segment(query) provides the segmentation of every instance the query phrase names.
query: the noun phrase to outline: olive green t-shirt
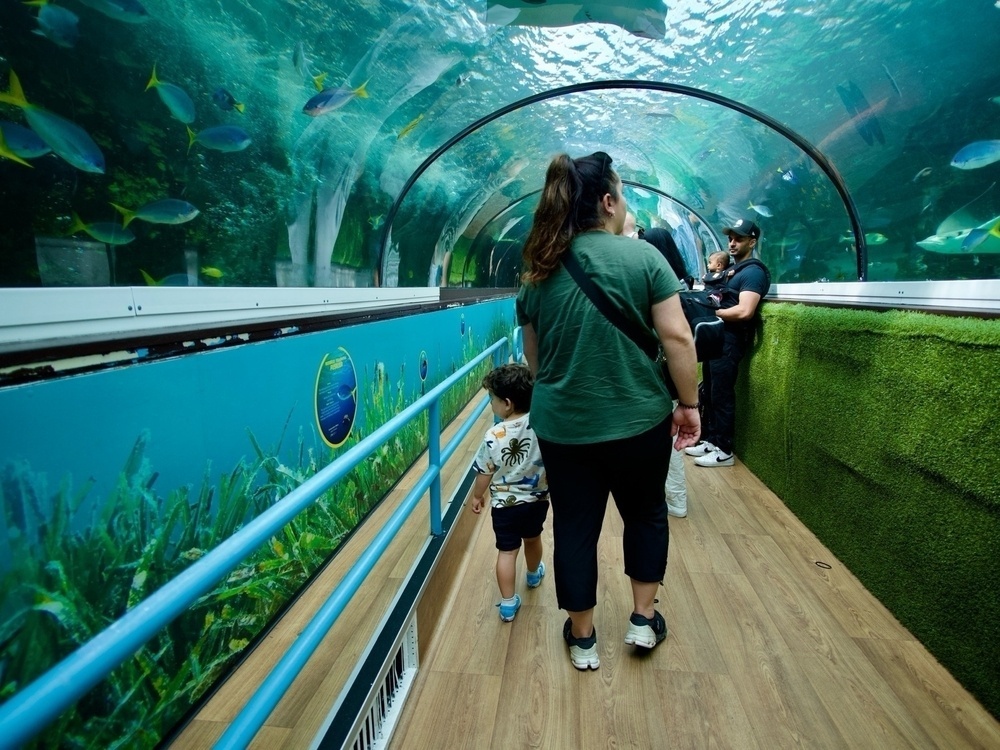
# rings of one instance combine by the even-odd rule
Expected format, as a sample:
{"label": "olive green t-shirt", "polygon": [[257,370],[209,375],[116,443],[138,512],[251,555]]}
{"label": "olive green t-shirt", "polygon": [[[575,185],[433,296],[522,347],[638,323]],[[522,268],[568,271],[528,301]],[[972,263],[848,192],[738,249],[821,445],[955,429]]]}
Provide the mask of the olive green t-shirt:
{"label": "olive green t-shirt", "polygon": [[[522,285],[515,304],[519,325],[531,324],[538,339],[538,365],[531,405],[532,428],[542,439],[565,444],[584,444],[638,436],[666,419],[673,407],[658,366],[630,339],[608,321],[561,265],[539,285]],[[596,231],[577,236],[571,248],[581,267],[619,310],[649,331],[650,341],[656,342],[650,307],[680,291],[681,284],[660,253],[647,242]]]}

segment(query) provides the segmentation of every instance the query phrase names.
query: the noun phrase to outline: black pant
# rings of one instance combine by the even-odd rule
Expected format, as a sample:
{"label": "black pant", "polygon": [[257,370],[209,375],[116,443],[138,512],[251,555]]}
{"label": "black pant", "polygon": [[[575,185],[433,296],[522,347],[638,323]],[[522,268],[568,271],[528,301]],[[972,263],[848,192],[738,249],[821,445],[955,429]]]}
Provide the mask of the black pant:
{"label": "black pant", "polygon": [[703,363],[703,389],[704,419],[702,439],[714,445],[727,453],[733,453],[736,401],[735,387],[738,375],[739,365],[749,346],[749,337],[742,333],[734,333],[727,330],[724,335],[724,345],[722,357]]}
{"label": "black pant", "polygon": [[629,438],[599,443],[574,445],[554,443],[538,438],[549,487],[553,514],[554,576],[558,606],[569,611],[585,611],[596,606],[598,573],[597,546],[603,523],[609,493],[613,496],[624,523],[623,545],[625,573],[639,582],[660,582],[665,574],[669,538],[664,486],[668,469],[671,418],[645,433]]}

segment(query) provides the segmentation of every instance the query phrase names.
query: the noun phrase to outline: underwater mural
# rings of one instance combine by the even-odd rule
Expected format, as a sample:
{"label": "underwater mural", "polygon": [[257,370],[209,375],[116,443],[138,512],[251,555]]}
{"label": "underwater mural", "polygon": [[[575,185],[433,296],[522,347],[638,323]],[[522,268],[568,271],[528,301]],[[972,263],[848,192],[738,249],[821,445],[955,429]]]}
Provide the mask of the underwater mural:
{"label": "underwater mural", "polygon": [[[520,239],[528,229],[482,232],[494,217],[540,187],[548,161],[557,151],[611,153],[622,176],[677,198],[680,222],[660,214],[646,221],[691,237],[718,238],[721,227],[747,211],[761,219],[760,253],[778,282],[855,280],[857,251],[844,201],[815,161],[783,135],[745,114],[690,94],[634,88],[587,88],[606,80],[659,82],[717,94],[751,108],[800,135],[840,173],[860,214],[871,280],[997,279],[999,236],[1000,82],[988,64],[1000,26],[1000,9],[989,3],[972,4],[957,16],[948,2],[815,4],[665,3],[659,0],[545,4],[509,0],[319,3],[165,0],[33,0],[0,5],[0,287],[81,286],[516,286]],[[456,140],[467,127],[515,103],[568,85],[581,88],[507,112]],[[689,266],[700,264],[710,242],[691,243]]]}
{"label": "underwater mural", "polygon": [[[0,389],[0,412],[22,428],[0,432],[0,678],[0,699],[9,697],[341,454],[513,329],[514,317],[510,298],[272,340]],[[411,422],[309,508],[41,735],[37,746],[154,747],[194,703],[205,694],[376,505],[427,446],[427,417]],[[481,380],[492,365],[489,358],[441,399],[442,424],[452,420],[481,390]]]}

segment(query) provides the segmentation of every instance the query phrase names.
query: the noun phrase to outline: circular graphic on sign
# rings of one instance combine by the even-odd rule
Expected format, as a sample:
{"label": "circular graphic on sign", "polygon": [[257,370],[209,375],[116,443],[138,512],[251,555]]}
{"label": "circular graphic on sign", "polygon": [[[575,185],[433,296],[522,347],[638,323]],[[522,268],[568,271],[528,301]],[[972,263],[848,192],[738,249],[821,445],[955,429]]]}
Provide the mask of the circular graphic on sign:
{"label": "circular graphic on sign", "polygon": [[350,356],[344,348],[340,347],[337,352],[325,356],[317,374],[315,390],[315,401],[316,417],[322,438],[331,447],[336,448],[343,444],[350,434],[355,421],[357,409],[357,381],[355,368]]}
{"label": "circular graphic on sign", "polygon": [[419,375],[421,382],[425,382],[428,372],[428,363],[426,351],[421,351],[419,357]]}

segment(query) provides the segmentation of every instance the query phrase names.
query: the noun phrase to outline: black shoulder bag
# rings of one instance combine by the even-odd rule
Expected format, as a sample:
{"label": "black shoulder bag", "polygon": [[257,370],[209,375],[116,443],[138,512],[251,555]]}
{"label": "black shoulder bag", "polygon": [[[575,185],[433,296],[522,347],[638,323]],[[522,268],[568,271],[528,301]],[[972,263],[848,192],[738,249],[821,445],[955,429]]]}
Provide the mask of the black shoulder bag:
{"label": "black shoulder bag", "polygon": [[666,361],[659,358],[659,346],[645,329],[640,329],[639,325],[625,316],[586,274],[570,250],[566,251],[562,258],[563,265],[580,288],[607,320],[632,341],[654,362],[659,362],[665,383],[672,398],[678,399],[677,390],[668,371]]}

